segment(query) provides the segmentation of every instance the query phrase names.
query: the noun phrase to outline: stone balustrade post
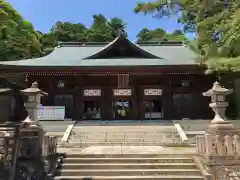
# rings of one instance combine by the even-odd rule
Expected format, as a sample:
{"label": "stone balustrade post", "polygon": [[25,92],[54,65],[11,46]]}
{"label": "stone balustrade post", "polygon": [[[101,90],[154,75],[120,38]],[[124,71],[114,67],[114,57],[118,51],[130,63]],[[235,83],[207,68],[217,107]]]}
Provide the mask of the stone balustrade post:
{"label": "stone balustrade post", "polygon": [[234,156],[233,143],[233,137],[232,136],[226,135],[225,138],[226,148],[227,152],[226,155],[229,156]]}
{"label": "stone balustrade post", "polygon": [[240,136],[238,135],[234,135],[234,139],[236,146],[236,155],[239,156],[240,156]]}
{"label": "stone balustrade post", "polygon": [[212,136],[210,134],[206,134],[205,137],[205,142],[206,154],[211,156],[213,153],[213,149],[212,142],[213,144],[212,140]]}
{"label": "stone balustrade post", "polygon": [[218,154],[216,155],[224,156],[224,150],[223,141],[224,139],[219,135],[216,136],[217,143],[216,141],[217,145],[217,150]]}

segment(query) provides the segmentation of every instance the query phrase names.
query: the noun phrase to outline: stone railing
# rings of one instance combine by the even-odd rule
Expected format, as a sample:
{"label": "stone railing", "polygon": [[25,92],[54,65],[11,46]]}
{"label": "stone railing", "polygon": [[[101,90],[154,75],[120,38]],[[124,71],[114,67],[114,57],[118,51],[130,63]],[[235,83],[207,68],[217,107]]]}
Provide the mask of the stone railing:
{"label": "stone railing", "polygon": [[203,136],[197,136],[196,139],[196,144],[197,152],[199,155],[218,156],[239,156],[240,154],[240,136],[238,135],[231,136],[227,135],[225,136],[213,135],[207,134]]}
{"label": "stone railing", "polygon": [[184,131],[180,125],[181,124],[174,123],[174,127],[175,127],[181,139],[182,143],[186,144],[187,146],[190,142]]}
{"label": "stone railing", "polygon": [[45,179],[52,179],[53,176],[56,170],[57,160],[58,156],[57,151],[57,137],[53,136],[45,135],[43,136],[42,153],[42,157],[44,161],[45,177]]}
{"label": "stone railing", "polygon": [[44,135],[43,140],[43,148],[42,146],[43,152],[43,156],[55,155],[57,152],[57,137],[54,136]]}
{"label": "stone railing", "polygon": [[5,124],[0,124],[0,179],[6,179],[11,178],[15,171],[16,161],[16,160],[18,149],[18,124],[15,124],[7,123]]}

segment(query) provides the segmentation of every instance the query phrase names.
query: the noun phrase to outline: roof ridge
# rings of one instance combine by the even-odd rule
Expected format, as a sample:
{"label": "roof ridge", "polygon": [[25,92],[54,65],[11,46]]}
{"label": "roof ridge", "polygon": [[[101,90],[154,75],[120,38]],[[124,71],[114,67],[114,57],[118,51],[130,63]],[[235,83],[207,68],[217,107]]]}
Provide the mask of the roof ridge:
{"label": "roof ridge", "polygon": [[142,45],[156,45],[161,46],[159,45],[170,46],[174,46],[179,45],[177,46],[183,45],[186,43],[183,41],[140,41],[135,43],[141,46]]}
{"label": "roof ridge", "polygon": [[80,46],[87,46],[91,45],[89,46],[94,45],[101,45],[101,46],[109,44],[111,42],[58,42],[58,46],[56,47],[70,47],[75,46],[73,47]]}
{"label": "roof ridge", "polygon": [[[185,42],[183,41],[146,41],[132,42],[131,40],[131,42],[140,46],[181,46],[185,45]],[[105,42],[58,42],[58,46],[56,47],[76,47],[93,46],[105,46],[111,43],[112,42],[107,41]]]}

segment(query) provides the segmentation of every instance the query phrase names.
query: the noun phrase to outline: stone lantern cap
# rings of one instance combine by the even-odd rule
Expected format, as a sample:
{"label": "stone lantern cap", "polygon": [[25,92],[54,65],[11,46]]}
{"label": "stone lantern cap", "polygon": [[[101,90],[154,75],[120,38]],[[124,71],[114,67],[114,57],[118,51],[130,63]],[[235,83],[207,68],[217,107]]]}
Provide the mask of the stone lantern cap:
{"label": "stone lantern cap", "polygon": [[220,86],[219,82],[216,81],[213,85],[213,87],[209,90],[203,93],[203,96],[207,96],[218,95],[227,95],[232,93],[232,90],[224,88]]}
{"label": "stone lantern cap", "polygon": [[7,88],[0,88],[0,93],[7,93],[11,91],[13,89]]}
{"label": "stone lantern cap", "polygon": [[43,96],[49,94],[43,91],[38,88],[38,84],[39,83],[35,82],[33,83],[32,83],[31,87],[24,90],[21,90],[22,93],[26,95],[30,95],[33,94],[31,95],[38,94]]}

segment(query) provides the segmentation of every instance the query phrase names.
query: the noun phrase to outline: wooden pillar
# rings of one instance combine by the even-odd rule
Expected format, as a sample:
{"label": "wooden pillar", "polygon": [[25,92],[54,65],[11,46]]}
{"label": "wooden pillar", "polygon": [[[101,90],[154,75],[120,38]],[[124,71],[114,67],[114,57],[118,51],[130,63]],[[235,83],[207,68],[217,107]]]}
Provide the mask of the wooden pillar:
{"label": "wooden pillar", "polygon": [[16,102],[14,110],[14,115],[12,120],[14,121],[18,121],[23,120],[27,117],[27,112],[24,105],[24,97],[22,95],[15,92],[13,96],[14,97]]}
{"label": "wooden pillar", "polygon": [[104,92],[104,88],[101,88],[101,92],[100,103],[100,120],[105,120],[105,107],[104,109],[105,103]]}
{"label": "wooden pillar", "polygon": [[138,87],[138,120],[144,120],[145,118],[145,112],[144,97],[144,88]]}
{"label": "wooden pillar", "polygon": [[131,99],[132,103],[131,112],[131,120],[137,120],[138,118],[138,105],[139,107],[138,102],[138,90],[136,86],[132,88],[132,94]]}
{"label": "wooden pillar", "polygon": [[47,90],[45,91],[49,94],[48,95],[43,97],[44,105],[47,106],[53,106],[54,104],[54,91],[55,87],[52,85],[55,83],[51,82],[51,84],[49,81],[49,85]]}
{"label": "wooden pillar", "polygon": [[113,110],[112,106],[113,98],[113,92],[112,87],[104,87],[103,90],[103,96],[102,101],[104,105],[103,106],[103,120],[113,120]]}
{"label": "wooden pillar", "polygon": [[78,86],[77,85],[74,89],[74,106],[73,110],[74,108],[73,115],[73,120],[82,120],[83,112],[83,89]]}
{"label": "wooden pillar", "polygon": [[165,76],[164,78],[163,76],[163,91],[162,98],[163,114],[163,119],[170,120],[170,119],[174,119],[174,110],[173,97],[173,93],[172,89],[170,85],[170,80],[171,80],[169,76]]}

